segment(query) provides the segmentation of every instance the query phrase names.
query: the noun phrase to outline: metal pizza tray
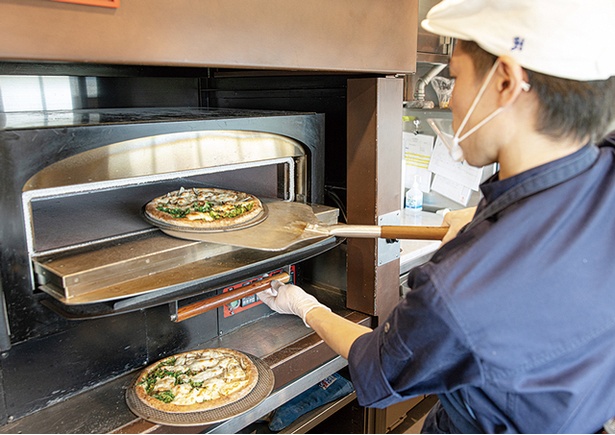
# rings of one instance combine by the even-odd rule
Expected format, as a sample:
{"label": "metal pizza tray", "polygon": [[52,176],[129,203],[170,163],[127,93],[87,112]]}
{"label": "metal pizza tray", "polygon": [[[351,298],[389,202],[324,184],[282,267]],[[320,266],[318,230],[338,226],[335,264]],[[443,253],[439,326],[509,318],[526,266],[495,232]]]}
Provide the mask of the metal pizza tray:
{"label": "metal pizza tray", "polygon": [[197,426],[218,423],[240,415],[254,408],[269,396],[274,386],[274,373],[261,359],[250,354],[244,353],[256,366],[258,373],[258,379],[257,383],[251,392],[237,402],[219,407],[211,410],[180,413],[172,413],[156,410],[146,405],[138,398],[135,388],[139,375],[135,379],[128,388],[126,394],[126,402],[131,411],[138,416],[153,423],[171,426]]}
{"label": "metal pizza tray", "polygon": [[220,233],[245,229],[260,224],[267,218],[269,213],[267,205],[262,201],[262,209],[260,213],[252,219],[246,222],[240,224],[224,227],[226,228],[196,228],[176,225],[166,222],[158,220],[149,215],[145,212],[146,204],[141,208],[141,215],[145,221],[161,229],[162,230],[175,231],[183,233],[194,233],[199,234]]}

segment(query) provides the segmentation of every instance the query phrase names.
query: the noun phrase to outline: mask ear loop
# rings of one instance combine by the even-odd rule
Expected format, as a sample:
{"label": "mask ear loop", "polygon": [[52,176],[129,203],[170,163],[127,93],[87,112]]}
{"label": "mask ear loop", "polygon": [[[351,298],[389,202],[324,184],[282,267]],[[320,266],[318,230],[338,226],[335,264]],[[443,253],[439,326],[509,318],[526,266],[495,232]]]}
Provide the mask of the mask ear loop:
{"label": "mask ear loop", "polygon": [[467,123],[470,117],[485,91],[501,60],[497,59],[489,72],[471,105],[453,139],[454,146],[457,147],[461,141],[467,138],[471,134],[498,114],[505,108],[501,107],[497,109],[467,132],[460,138],[459,135]]}
{"label": "mask ear loop", "polygon": [[[486,89],[501,60],[497,59],[492,67],[475,98],[472,104],[453,139],[454,146],[458,147],[460,142],[469,136],[500,113],[505,107],[500,107],[493,112],[488,116],[459,138],[458,135],[462,131]],[[531,85],[523,80],[521,83],[521,90],[527,92],[531,89]]]}

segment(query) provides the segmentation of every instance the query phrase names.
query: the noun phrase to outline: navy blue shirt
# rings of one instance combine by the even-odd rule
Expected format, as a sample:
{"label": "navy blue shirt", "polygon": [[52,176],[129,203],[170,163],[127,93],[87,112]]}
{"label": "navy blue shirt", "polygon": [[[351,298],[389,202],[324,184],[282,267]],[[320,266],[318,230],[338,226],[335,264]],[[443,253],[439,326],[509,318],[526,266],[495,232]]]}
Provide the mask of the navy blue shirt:
{"label": "navy blue shirt", "polygon": [[438,394],[447,413],[459,431],[498,433],[594,433],[615,413],[615,154],[613,148],[589,145],[571,155],[502,181],[495,176],[481,186],[484,196],[473,219],[456,238],[439,249],[430,261],[412,270],[409,276],[410,291],[385,321],[372,332],[358,338],[350,349],[349,366],[359,401],[362,406],[383,407],[420,394]]}

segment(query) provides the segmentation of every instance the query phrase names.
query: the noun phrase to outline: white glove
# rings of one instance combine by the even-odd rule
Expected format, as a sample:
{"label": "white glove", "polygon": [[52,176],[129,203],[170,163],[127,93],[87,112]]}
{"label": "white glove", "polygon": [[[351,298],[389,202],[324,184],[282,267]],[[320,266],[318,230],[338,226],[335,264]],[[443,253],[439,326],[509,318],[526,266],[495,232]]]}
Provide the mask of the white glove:
{"label": "white glove", "polygon": [[257,294],[260,299],[273,310],[282,314],[293,314],[299,316],[307,327],[309,327],[306,321],[306,316],[312,309],[320,307],[325,309],[331,311],[328,307],[318,302],[315,297],[307,293],[298,286],[290,284],[284,284],[280,281],[275,280],[270,283],[272,287]]}

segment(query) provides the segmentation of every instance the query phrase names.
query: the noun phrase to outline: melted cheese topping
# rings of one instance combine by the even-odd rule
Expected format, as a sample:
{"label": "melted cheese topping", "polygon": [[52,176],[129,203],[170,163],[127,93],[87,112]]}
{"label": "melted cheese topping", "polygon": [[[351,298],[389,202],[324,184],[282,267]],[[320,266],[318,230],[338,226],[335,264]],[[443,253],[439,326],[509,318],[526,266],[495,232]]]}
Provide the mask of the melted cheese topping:
{"label": "melted cheese topping", "polygon": [[196,212],[191,212],[186,215],[186,218],[190,220],[204,220],[209,222],[215,220],[211,215],[210,213]]}
{"label": "melted cheese topping", "polygon": [[170,393],[173,399],[167,403],[179,405],[189,405],[217,399],[235,392],[247,385],[248,381],[245,370],[237,359],[215,350],[201,352],[199,353],[190,353],[179,356],[171,365],[163,361],[158,367],[164,372],[175,373],[175,375],[167,375],[156,379],[150,394],[155,395],[159,393]]}
{"label": "melted cheese topping", "polygon": [[162,391],[169,390],[175,385],[175,378],[171,376],[167,376],[165,377],[160,379],[156,381],[156,382],[153,389],[154,392],[158,392]]}
{"label": "melted cheese topping", "polygon": [[221,389],[221,393],[224,395],[228,395],[238,390],[246,385],[248,381],[246,380],[242,380],[244,381],[240,381],[225,383],[224,385]]}
{"label": "melted cheese topping", "polygon": [[191,221],[202,220],[207,222],[211,222],[224,217],[232,217],[240,215],[251,209],[257,201],[249,196],[239,199],[238,193],[220,191],[216,192],[196,188],[190,189],[181,188],[179,191],[171,192],[157,200],[157,209],[173,214],[177,213]]}

